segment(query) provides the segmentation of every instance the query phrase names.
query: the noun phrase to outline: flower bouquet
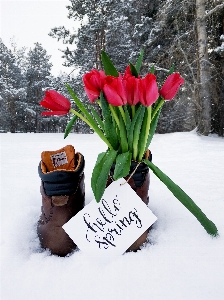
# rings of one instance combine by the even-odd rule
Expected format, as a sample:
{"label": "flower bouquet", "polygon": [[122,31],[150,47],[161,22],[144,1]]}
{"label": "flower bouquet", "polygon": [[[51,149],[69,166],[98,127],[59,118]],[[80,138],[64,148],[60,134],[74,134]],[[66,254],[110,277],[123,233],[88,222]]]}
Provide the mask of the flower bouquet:
{"label": "flower bouquet", "polygon": [[[212,223],[201,210],[187,194],[156,166],[147,158],[148,148],[155,132],[160,113],[164,102],[173,99],[180,87],[184,82],[183,78],[171,68],[167,78],[161,88],[158,87],[157,81],[153,67],[143,79],[139,74],[143,58],[143,51],[141,52],[135,65],[130,63],[127,67],[123,75],[119,73],[106,53],[102,51],[102,62],[104,70],[92,70],[83,76],[84,88],[91,104],[85,104],[80,101],[70,86],[66,85],[68,90],[78,109],[78,110],[73,109],[69,100],[55,91],[46,91],[46,97],[39,103],[44,107],[52,111],[43,112],[42,115],[63,115],[69,113],[74,114],[67,126],[64,137],[66,138],[75,124],[78,117],[91,127],[94,131],[107,144],[108,150],[99,154],[94,168],[92,173],[91,184],[96,201],[100,201],[108,182],[108,176],[113,165],[113,180],[117,180],[128,175],[130,179],[140,164],[147,166],[167,187],[182,204],[194,215],[209,234],[215,236],[219,233],[213,221]],[[133,162],[137,163],[134,170],[130,175],[130,169]]]}

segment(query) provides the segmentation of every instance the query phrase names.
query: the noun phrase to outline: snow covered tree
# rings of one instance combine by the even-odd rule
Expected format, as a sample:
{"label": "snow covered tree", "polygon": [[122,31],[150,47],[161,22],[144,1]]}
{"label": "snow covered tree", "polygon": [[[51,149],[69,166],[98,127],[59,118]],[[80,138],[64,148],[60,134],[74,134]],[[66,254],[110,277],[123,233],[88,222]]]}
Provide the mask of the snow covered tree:
{"label": "snow covered tree", "polygon": [[133,58],[137,56],[137,49],[142,47],[145,53],[144,57],[143,72],[148,72],[152,66],[154,66],[156,75],[161,83],[166,77],[171,66],[174,65],[176,72],[180,72],[185,79],[185,84],[175,99],[166,103],[163,108],[157,129],[159,133],[192,130],[196,126],[194,118],[191,112],[195,105],[195,98],[192,86],[195,77],[194,70],[197,64],[192,65],[188,64],[193,52],[195,58],[195,44],[191,41],[194,41],[194,32],[189,28],[194,20],[194,10],[191,3],[183,1],[174,0],[170,1],[164,0],[159,1],[144,1],[143,7],[144,7],[142,15],[135,27],[133,36],[136,46],[135,50],[132,54]]}
{"label": "snow covered tree", "polygon": [[25,90],[23,84],[23,76],[20,68],[17,66],[16,59],[11,50],[8,49],[3,43],[0,38],[0,129],[4,131],[16,132],[18,129],[18,123],[17,125],[19,115],[18,111],[23,99],[25,94]]}
{"label": "snow covered tree", "polygon": [[[139,23],[135,27],[134,37],[138,45],[142,44],[145,51],[146,61],[145,68],[155,65],[157,75],[162,79],[167,74],[169,67],[174,63],[176,71],[180,72],[185,79],[185,84],[175,101],[171,101],[164,106],[162,112],[158,127],[158,132],[164,132],[190,130],[197,127],[200,134],[206,135],[210,132],[218,132],[220,114],[220,97],[221,79],[220,60],[211,53],[217,43],[217,37],[221,36],[223,9],[224,6],[223,1],[193,1],[162,0],[151,2],[151,7],[147,10]],[[196,11],[199,15],[196,19]]]}
{"label": "snow covered tree", "polygon": [[52,65],[49,61],[51,57],[47,53],[45,49],[43,49],[42,45],[38,43],[35,43],[34,48],[29,50],[27,57],[26,82],[27,80],[26,97],[26,101],[27,105],[26,112],[26,121],[25,119],[26,126],[25,131],[39,132],[40,128],[40,113],[41,109],[39,105],[40,101],[44,95],[44,91],[49,87],[50,81],[50,73]]}
{"label": "snow covered tree", "polygon": [[224,72],[224,14],[224,4],[222,0],[212,1],[212,5],[206,6],[206,15],[208,39],[210,71],[211,73],[211,108],[211,132],[219,134],[220,136],[224,136]]}
{"label": "snow covered tree", "polygon": [[[180,72],[185,79],[185,84],[174,101],[168,102],[163,108],[158,126],[158,132],[168,132],[192,130],[197,127],[200,134],[206,135],[210,132],[219,132],[222,117],[220,99],[222,99],[221,88],[222,59],[214,50],[218,45],[218,39],[221,34],[223,9],[224,5],[222,0],[197,0],[193,1],[165,0],[131,0],[127,1],[107,0],[82,1],[78,0],[70,0],[71,4],[68,8],[69,13],[68,17],[80,22],[80,26],[75,33],[61,27],[52,29],[50,35],[55,38],[63,40],[69,47],[64,51],[65,64],[80,69],[80,75],[94,67],[98,69],[102,67],[100,61],[100,55],[101,49],[105,49],[120,72],[130,62],[135,62],[140,49],[144,49],[144,64],[141,71],[143,75],[154,65],[158,79],[162,82],[165,78],[170,68],[174,63],[175,71]],[[80,94],[83,87],[80,79],[79,90]]]}
{"label": "snow covered tree", "polygon": [[129,18],[130,14],[135,14],[137,10],[132,7],[132,1],[104,0],[81,0],[70,0],[71,5],[67,7],[69,12],[68,17],[80,22],[80,26],[76,32],[71,32],[64,27],[52,28],[50,35],[53,37],[63,41],[66,44],[73,45],[73,50],[70,45],[64,51],[65,65],[72,66],[80,69],[80,73],[82,74],[92,68],[100,69],[102,68],[100,59],[102,49],[106,50],[118,68],[119,69],[127,62],[131,52],[131,38],[132,32]]}
{"label": "snow covered tree", "polygon": [[129,57],[132,51],[131,38],[132,32],[131,25],[131,21],[135,20],[133,15],[130,19],[130,15],[135,13],[136,9],[131,6],[133,1],[103,0],[96,0],[92,1],[88,0],[83,1],[79,0],[70,0],[71,4],[67,7],[69,12],[68,17],[76,21],[79,21],[81,25],[76,32],[72,32],[63,27],[53,28],[51,31],[50,36],[62,41],[69,46],[63,51],[65,60],[65,65],[79,69],[79,74],[74,81],[73,84],[77,87],[76,92],[84,102],[88,100],[83,91],[82,75],[93,68],[102,69],[101,60],[101,49],[105,50],[110,56],[119,71],[123,71],[129,61]]}

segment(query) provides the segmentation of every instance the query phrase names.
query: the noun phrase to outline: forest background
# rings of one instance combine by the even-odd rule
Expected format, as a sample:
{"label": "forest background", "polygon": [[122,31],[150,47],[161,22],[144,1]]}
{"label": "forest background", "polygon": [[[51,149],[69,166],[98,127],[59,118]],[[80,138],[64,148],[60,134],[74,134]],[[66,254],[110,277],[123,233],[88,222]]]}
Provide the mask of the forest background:
{"label": "forest background", "polygon": [[[78,21],[80,25],[75,32],[63,26],[52,28],[48,35],[67,45],[66,49],[62,51],[65,66],[72,67],[75,72],[63,73],[57,76],[52,76],[50,57],[40,43],[35,43],[33,48],[28,50],[24,47],[19,49],[15,43],[9,50],[0,38],[0,132],[64,132],[66,126],[70,116],[56,117],[41,117],[42,109],[39,104],[44,95],[44,90],[53,89],[69,97],[64,83],[69,83],[83,102],[88,100],[85,95],[82,82],[82,75],[93,68],[101,69],[100,55],[102,49],[106,51],[119,71],[123,72],[129,62],[135,63],[141,49],[144,49],[144,61],[141,71],[142,77],[154,66],[158,81],[162,83],[165,79],[171,66],[174,65],[175,71],[180,73],[186,81],[174,101],[169,101],[163,107],[157,129],[158,133],[190,131],[196,128],[199,134],[206,135],[214,133],[224,137],[224,4],[222,0],[194,0],[190,1],[170,0],[131,0],[127,1],[107,0],[70,0],[70,4],[67,8],[70,20]],[[79,120],[73,131],[80,133],[91,133],[90,128]]]}

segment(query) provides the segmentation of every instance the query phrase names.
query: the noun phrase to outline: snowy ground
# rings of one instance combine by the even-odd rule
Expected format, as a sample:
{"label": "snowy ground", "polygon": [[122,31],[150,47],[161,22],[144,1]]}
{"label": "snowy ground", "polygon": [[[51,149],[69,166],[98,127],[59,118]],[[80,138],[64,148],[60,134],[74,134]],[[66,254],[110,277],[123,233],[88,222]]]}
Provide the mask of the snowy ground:
{"label": "snowy ground", "polygon": [[37,171],[40,155],[43,150],[56,150],[68,144],[73,144],[77,150],[84,154],[86,162],[86,203],[90,202],[93,197],[90,185],[91,172],[98,153],[105,150],[105,146],[96,135],[79,135],[71,134],[65,141],[62,134],[0,134],[1,156],[1,276],[1,300],[18,300],[22,299],[37,300],[71,300],[122,300],[137,299],[164,300],[224,300],[224,139],[216,137],[199,137],[194,132],[159,135],[155,135],[151,147],[154,162],[189,195],[203,211],[218,227],[220,236],[216,239],[209,236],[200,224],[153,174],[151,174],[150,194],[150,208],[159,219],[148,237],[150,241],[142,250],[135,253],[128,253],[105,265],[96,263],[79,251],[69,257],[63,258],[52,256],[46,251],[40,252],[35,226],[40,213],[41,199],[39,191],[40,180]]}

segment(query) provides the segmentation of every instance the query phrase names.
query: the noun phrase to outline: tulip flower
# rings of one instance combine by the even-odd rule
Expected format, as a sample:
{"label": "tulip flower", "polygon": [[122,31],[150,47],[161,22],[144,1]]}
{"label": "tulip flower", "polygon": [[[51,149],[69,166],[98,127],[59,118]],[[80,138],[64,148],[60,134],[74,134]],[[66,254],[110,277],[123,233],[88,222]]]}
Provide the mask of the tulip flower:
{"label": "tulip flower", "polygon": [[130,105],[136,105],[139,101],[138,89],[138,85],[139,79],[134,76],[131,75],[130,67],[129,65],[126,69],[126,70],[123,77],[123,85],[126,92],[127,102]]}
{"label": "tulip flower", "polygon": [[49,90],[45,92],[45,96],[41,102],[40,101],[40,105],[46,108],[51,110],[51,112],[42,112],[42,114],[40,114],[44,116],[49,115],[64,115],[68,113],[70,109],[71,105],[70,101],[65,97],[54,90]]}
{"label": "tulip flower", "polygon": [[164,99],[165,100],[171,100],[174,98],[178,91],[180,87],[184,82],[184,80],[180,75],[179,73],[174,73],[170,75],[169,75],[159,92],[160,94]]}
{"label": "tulip flower", "polygon": [[106,77],[104,71],[91,70],[91,71],[87,73],[83,76],[84,88],[89,99],[92,103],[99,98],[100,94],[101,89],[102,90],[104,82],[104,80]]}
{"label": "tulip flower", "polygon": [[145,78],[139,79],[139,99],[142,105],[146,106],[150,106],[154,103],[155,103],[159,96],[158,88],[156,80],[156,76],[153,74],[150,73],[146,75]]}
{"label": "tulip flower", "polygon": [[128,65],[125,70],[124,74],[123,79],[126,79],[133,76],[131,70],[130,65]]}
{"label": "tulip flower", "polygon": [[114,106],[118,106],[125,105],[127,102],[127,96],[124,85],[123,84],[123,79],[121,75],[118,76],[120,77],[107,76],[104,83],[103,90],[105,96],[109,104],[113,105]]}
{"label": "tulip flower", "polygon": [[128,76],[130,77],[123,78],[123,84],[126,91],[127,103],[132,106],[132,105],[136,105],[139,101],[139,90],[138,92],[139,79],[133,76]]}

